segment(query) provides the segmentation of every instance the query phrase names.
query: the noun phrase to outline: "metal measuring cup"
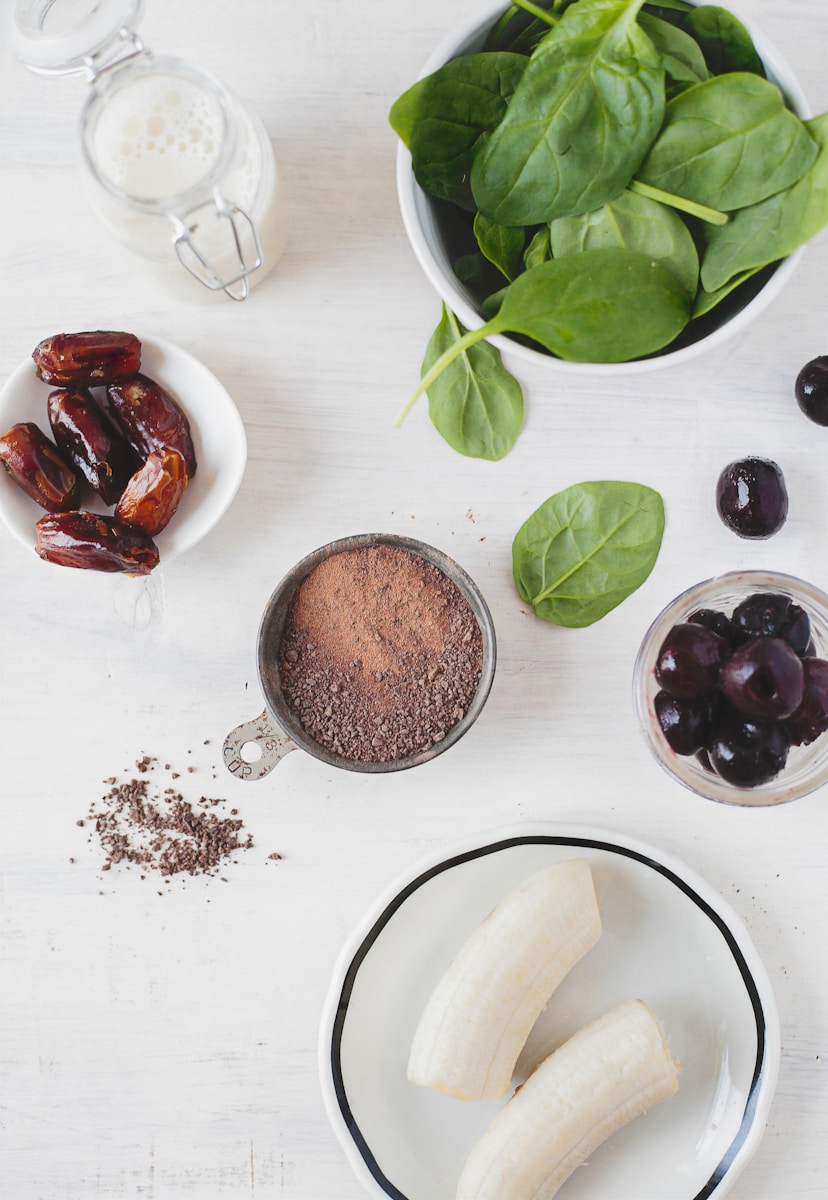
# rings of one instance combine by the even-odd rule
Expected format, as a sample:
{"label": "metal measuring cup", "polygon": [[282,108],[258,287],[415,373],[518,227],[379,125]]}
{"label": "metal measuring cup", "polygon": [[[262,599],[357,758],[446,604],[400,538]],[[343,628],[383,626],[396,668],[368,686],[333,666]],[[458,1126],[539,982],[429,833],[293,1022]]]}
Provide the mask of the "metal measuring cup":
{"label": "metal measuring cup", "polygon": [[[228,770],[240,779],[250,781],[263,778],[292,750],[300,748],[326,764],[346,770],[370,773],[380,773],[404,770],[428,761],[450,748],[465,734],[478,717],[488,697],[496,667],[496,639],[491,614],[476,584],[456,562],[440,551],[418,540],[390,534],[362,534],[341,539],[322,546],[298,562],[281,581],[269,599],[260,622],[257,645],[258,672],[266,707],[260,715],[237,726],[227,735],[223,748],[223,759]],[[463,717],[447,732],[442,740],[415,754],[388,761],[357,761],[336,753],[309,736],[283,694],[279,670],[279,649],[288,621],[292,602],[299,586],[318,564],[335,554],[379,545],[389,546],[414,553],[441,571],[458,589],[471,609],[481,632],[483,656],[482,673],[476,692]]]}

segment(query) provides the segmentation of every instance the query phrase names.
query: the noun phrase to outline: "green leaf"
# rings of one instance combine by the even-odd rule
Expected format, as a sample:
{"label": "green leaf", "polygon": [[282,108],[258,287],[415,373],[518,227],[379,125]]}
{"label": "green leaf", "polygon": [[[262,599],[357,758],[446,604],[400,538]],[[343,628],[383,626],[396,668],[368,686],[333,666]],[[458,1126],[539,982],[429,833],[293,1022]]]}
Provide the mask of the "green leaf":
{"label": "green leaf", "polygon": [[714,293],[736,276],[776,261],[788,255],[807,242],[828,224],[828,111],[804,123],[819,147],[818,156],[808,172],[790,188],[734,214],[727,226],[707,231],[707,247],[702,258],[701,277],[703,288]]}
{"label": "green leaf", "polygon": [[548,498],[526,521],[515,537],[512,550],[514,582],[521,598],[533,606],[536,616],[552,623],[574,628],[585,627],[602,618],[636,590],[649,576],[658,556],[664,529],[664,507],[659,493],[645,486],[630,482],[600,481],[576,484]]}
{"label": "green leaf", "polygon": [[490,221],[479,212],[474,218],[473,231],[481,251],[487,260],[495,266],[510,283],[523,269],[523,252],[525,241],[525,232],[522,227],[502,226]]}
{"label": "green leaf", "polygon": [[534,235],[524,252],[524,265],[527,270],[547,260],[551,257],[550,235],[549,226],[544,224]]}
{"label": "green leaf", "polygon": [[674,275],[653,259],[624,249],[593,249],[543,263],[518,277],[507,289],[497,315],[483,328],[486,333],[506,332],[523,334],[568,361],[617,362],[647,356],[669,344],[683,329],[689,318],[689,297]]}
{"label": "green leaf", "polygon": [[685,223],[672,209],[634,192],[624,191],[615,199],[590,213],[557,219],[549,225],[552,255],[557,258],[595,248],[619,247],[645,255],[658,261],[674,275],[692,298],[698,289],[699,263],[695,243]]}
{"label": "green leaf", "polygon": [[752,204],[793,184],[807,171],[817,154],[817,146],[800,119],[784,106],[784,98],[776,86],[759,77],[745,72],[719,76],[687,89],[667,103],[664,124],[637,176],[647,184],[726,212]]}
{"label": "green leaf", "polygon": [[[524,404],[521,386],[502,364],[500,352],[484,341],[470,347],[455,359],[428,388],[429,414],[436,429],[451,447],[466,456],[495,461],[503,457],[513,446],[523,424]],[[466,331],[444,304],[440,323],[429,341],[423,365],[424,374],[448,348],[456,344]]]}
{"label": "green leaf", "polygon": [[664,110],[664,75],[657,52],[635,18],[644,0],[581,0],[570,7],[533,53],[502,121],[476,153],[472,170],[472,190],[478,209],[495,222],[506,225],[540,224],[556,217],[591,210],[622,190],[639,167],[661,123]]}
{"label": "green leaf", "polygon": [[698,43],[678,26],[646,12],[642,11],[638,17],[639,24],[647,33],[660,57],[667,77],[675,82],[695,84],[709,78],[710,72],[707,67],[704,56]]}
{"label": "green leaf", "polygon": [[411,151],[413,171],[418,184],[429,194],[474,212],[475,206],[471,196],[469,178],[472,162],[480,141],[498,125],[506,111],[507,104],[527,64],[524,56],[504,52],[467,55],[451,61],[410,88],[392,106],[389,115],[390,125]]}
{"label": "green leaf", "polygon": [[737,288],[758,272],[762,267],[756,267],[735,276],[719,289],[710,292],[700,289],[695,299],[692,314],[693,319],[699,318],[712,310]]}
{"label": "green leaf", "polygon": [[753,73],[765,77],[764,65],[753,44],[750,34],[744,26],[732,13],[721,7],[710,5],[702,5],[689,12],[684,22],[684,29],[698,42],[709,68],[714,75],[741,71]]}

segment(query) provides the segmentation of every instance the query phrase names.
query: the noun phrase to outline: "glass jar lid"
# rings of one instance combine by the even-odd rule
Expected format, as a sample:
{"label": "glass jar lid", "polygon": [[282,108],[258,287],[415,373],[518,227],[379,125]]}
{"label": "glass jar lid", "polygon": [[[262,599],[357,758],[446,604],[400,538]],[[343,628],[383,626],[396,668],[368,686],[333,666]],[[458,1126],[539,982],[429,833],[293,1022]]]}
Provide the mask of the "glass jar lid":
{"label": "glass jar lid", "polygon": [[13,52],[29,69],[42,74],[66,75],[84,73],[94,76],[100,69],[140,50],[141,46],[134,32],[143,6],[143,0],[16,0],[10,34]]}

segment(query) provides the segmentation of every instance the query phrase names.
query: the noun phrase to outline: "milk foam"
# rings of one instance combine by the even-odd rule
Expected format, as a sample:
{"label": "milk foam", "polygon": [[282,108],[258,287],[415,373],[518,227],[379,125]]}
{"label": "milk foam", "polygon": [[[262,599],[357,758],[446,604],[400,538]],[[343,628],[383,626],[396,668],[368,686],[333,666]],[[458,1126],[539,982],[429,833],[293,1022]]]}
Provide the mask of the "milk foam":
{"label": "milk foam", "polygon": [[212,170],[221,150],[222,124],[221,112],[214,98],[188,81],[160,74],[135,80],[112,95],[100,113],[94,137],[94,151],[99,171],[114,185],[136,198],[147,200],[175,196],[198,184]]}

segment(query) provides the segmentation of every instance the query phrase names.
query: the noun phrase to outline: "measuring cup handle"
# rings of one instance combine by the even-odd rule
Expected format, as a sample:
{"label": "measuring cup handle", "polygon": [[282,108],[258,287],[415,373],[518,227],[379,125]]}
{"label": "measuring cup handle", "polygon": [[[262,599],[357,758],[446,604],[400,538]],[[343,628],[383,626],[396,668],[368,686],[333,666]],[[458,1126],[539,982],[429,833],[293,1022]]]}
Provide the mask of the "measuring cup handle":
{"label": "measuring cup handle", "polygon": [[[297,748],[296,744],[277,726],[272,722],[266,709],[259,717],[240,724],[227,735],[223,748],[223,757],[226,768],[239,779],[249,781],[261,779],[271,771],[287,753]],[[254,761],[247,761],[242,756],[242,749],[251,743],[260,749],[260,757]]]}

